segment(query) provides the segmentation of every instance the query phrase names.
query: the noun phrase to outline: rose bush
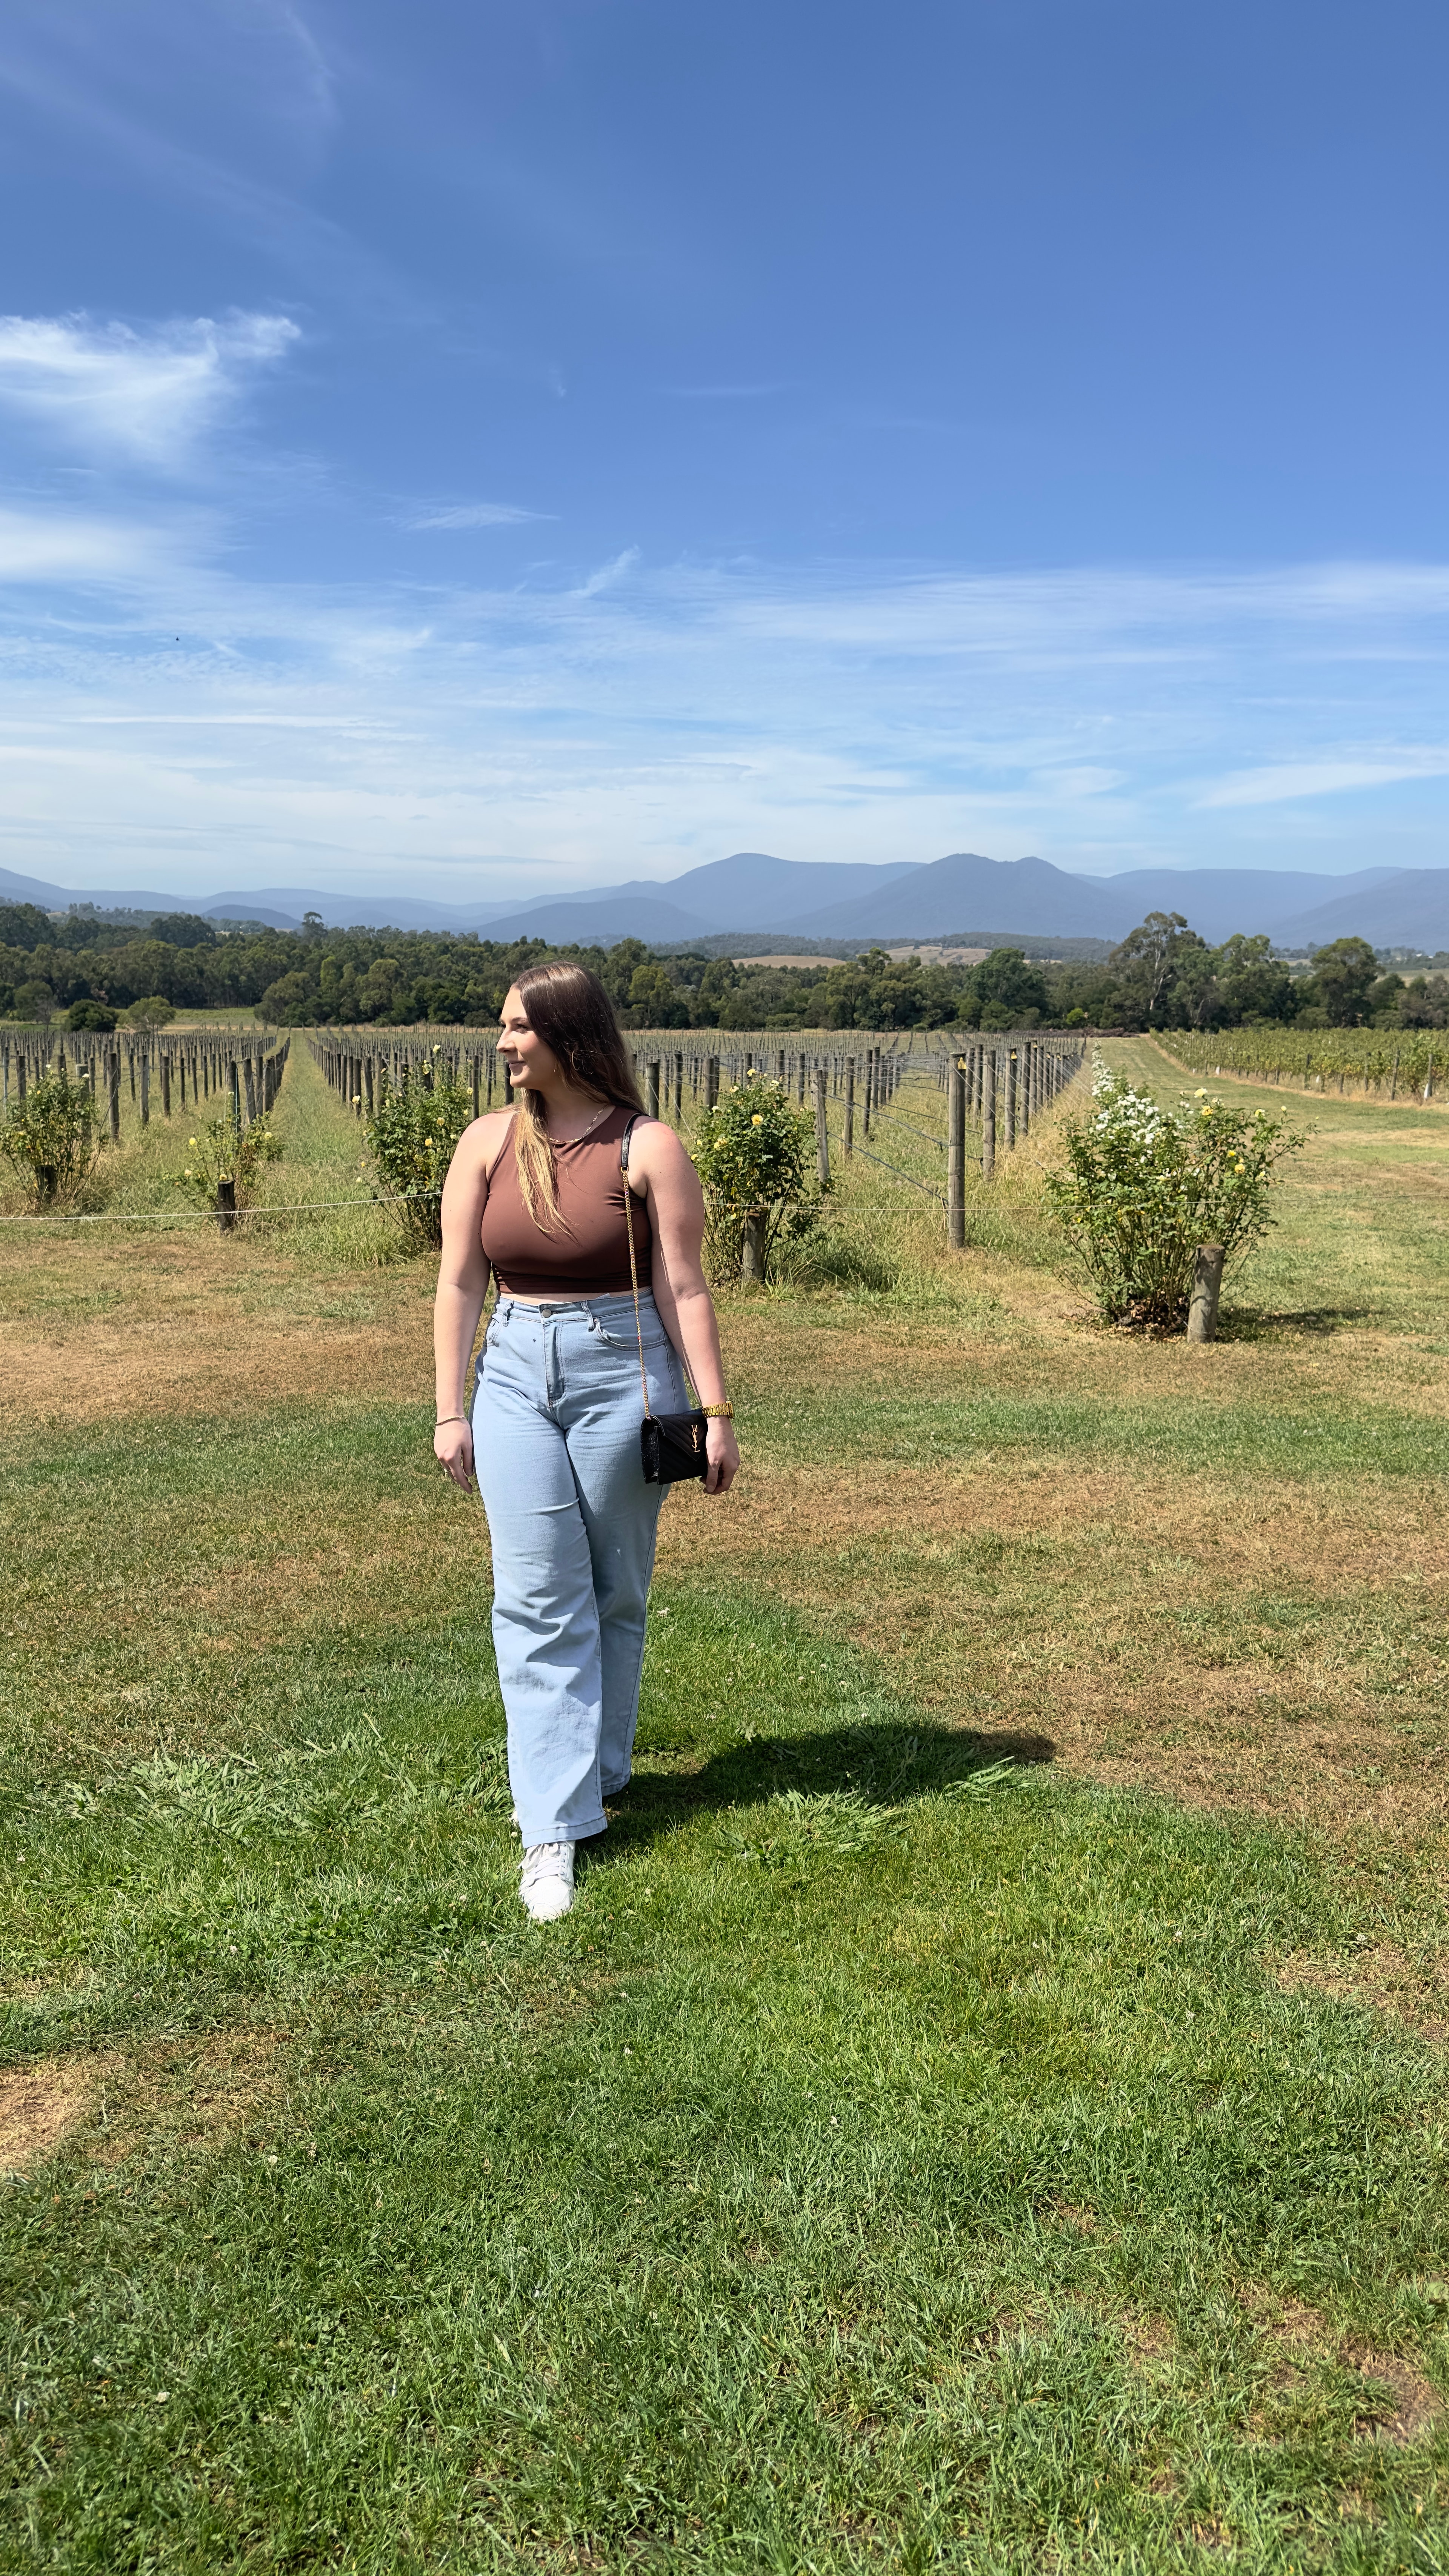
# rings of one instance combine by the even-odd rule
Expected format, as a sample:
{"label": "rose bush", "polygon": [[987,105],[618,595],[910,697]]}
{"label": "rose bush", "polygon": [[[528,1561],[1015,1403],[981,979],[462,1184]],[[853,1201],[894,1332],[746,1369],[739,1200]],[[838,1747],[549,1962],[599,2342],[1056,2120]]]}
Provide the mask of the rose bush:
{"label": "rose bush", "polygon": [[1202,1091],[1172,1110],[1104,1069],[1099,1058],[1091,1116],[1062,1130],[1066,1169],[1047,1173],[1046,1187],[1071,1253],[1088,1277],[1104,1318],[1168,1333],[1185,1329],[1197,1251],[1205,1244],[1221,1244],[1228,1262],[1242,1259],[1273,1223],[1269,1198],[1282,1161],[1305,1140],[1265,1112],[1233,1109]]}
{"label": "rose bush", "polygon": [[814,1116],[791,1103],[781,1085],[752,1070],[742,1085],[730,1089],[701,1118],[694,1153],[704,1191],[707,1211],[706,1262],[713,1281],[739,1278],[747,1224],[757,1225],[761,1277],[771,1276],[772,1256],[784,1228],[798,1235],[818,1221],[820,1187],[811,1170],[815,1149]]}

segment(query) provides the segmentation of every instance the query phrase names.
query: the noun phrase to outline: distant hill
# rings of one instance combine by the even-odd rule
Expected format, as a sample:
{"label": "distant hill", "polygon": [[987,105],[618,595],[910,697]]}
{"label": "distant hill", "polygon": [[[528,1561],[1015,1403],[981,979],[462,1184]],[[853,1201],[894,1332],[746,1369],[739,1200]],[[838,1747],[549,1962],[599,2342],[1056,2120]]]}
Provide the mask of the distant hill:
{"label": "distant hill", "polygon": [[1105,877],[1068,872],[1036,857],[1004,862],[961,851],[931,863],[801,862],[743,851],[664,880],[636,880],[571,892],[457,903],[279,887],[203,895],[133,891],[77,892],[0,869],[0,901],[33,902],[55,912],[79,902],[146,912],[190,910],[218,919],[246,918],[294,928],[310,910],[328,926],[475,931],[488,938],[540,937],[556,943],[611,944],[630,936],[669,946],[709,938],[782,935],[859,944],[950,937],[1118,940],[1151,910],[1178,911],[1214,945],[1234,931],[1269,934],[1281,947],[1304,947],[1356,932],[1378,947],[1449,948],[1449,869],[1368,869],[1348,877],[1283,870],[1150,868]]}
{"label": "distant hill", "polygon": [[654,888],[632,895],[614,894],[606,898],[552,898],[493,919],[486,926],[486,937],[506,942],[521,938],[539,938],[551,943],[612,946],[628,936],[651,942],[680,943],[702,936],[708,926],[702,918],[663,898]]}
{"label": "distant hill", "polygon": [[1122,907],[1123,930],[1135,926],[1151,910],[1184,912],[1193,928],[1214,946],[1236,932],[1279,936],[1278,924],[1332,898],[1344,898],[1363,910],[1365,898],[1397,872],[1376,868],[1347,877],[1282,871],[1212,870],[1177,871],[1160,868],[1127,872],[1097,881]]}
{"label": "distant hill", "polygon": [[316,912],[329,927],[362,926],[444,930],[482,928],[494,914],[514,910],[513,902],[449,905],[406,897],[349,896],[315,889],[265,888],[198,896],[153,890],[69,889],[0,869],[0,902],[33,903],[54,913],[91,903],[100,911],[131,910],[154,913],[191,912],[210,919],[255,921],[279,928],[298,929],[306,912]]}
{"label": "distant hill", "polygon": [[1431,953],[1449,946],[1449,869],[1386,871],[1365,894],[1343,893],[1341,880],[1334,887],[1332,899],[1286,913],[1275,927],[1274,937],[1281,947],[1319,946],[1342,936],[1361,935],[1377,948],[1410,947]]}
{"label": "distant hill", "polygon": [[866,939],[939,938],[969,925],[987,929],[1038,931],[1046,935],[1117,937],[1120,908],[1097,881],[1070,875],[1037,858],[1001,863],[975,854],[958,853],[912,870],[909,876],[868,896],[864,902],[839,902],[799,915],[781,926],[807,933]]}

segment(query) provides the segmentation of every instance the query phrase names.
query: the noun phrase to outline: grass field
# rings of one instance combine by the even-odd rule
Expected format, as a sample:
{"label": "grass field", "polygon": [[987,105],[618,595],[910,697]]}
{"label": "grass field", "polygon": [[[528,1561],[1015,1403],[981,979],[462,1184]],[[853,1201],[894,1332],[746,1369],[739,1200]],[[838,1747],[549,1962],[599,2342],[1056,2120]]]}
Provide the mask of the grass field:
{"label": "grass field", "polygon": [[[431,1465],[427,1278],[374,1211],[243,1231],[5,1227],[4,2042],[0,2073],[5,2391],[0,2568],[19,2571],[568,2570],[1449,2570],[1449,1809],[1445,1788],[1449,1183],[1439,1111],[1317,1103],[1272,1245],[1228,1295],[1225,1340],[1205,1351],[1102,1332],[1050,1254],[1036,1174],[1051,1123],[967,1212],[972,1248],[950,1261],[933,1202],[856,1163],[838,1199],[839,1285],[731,1301],[723,1322],[747,1465],[727,1504],[676,1494],[666,1511],[637,1773],[566,1923],[540,1933],[517,1908],[481,1520]],[[321,1199],[359,1189],[359,1132],[324,1089],[294,1045],[268,1194]],[[1172,1096],[1184,1079],[1145,1039],[1107,1052]],[[175,1139],[152,1135],[128,1186],[158,1204]],[[938,1179],[936,1149],[904,1127],[885,1150]],[[923,1085],[896,1106],[936,1131],[942,1101]]]}

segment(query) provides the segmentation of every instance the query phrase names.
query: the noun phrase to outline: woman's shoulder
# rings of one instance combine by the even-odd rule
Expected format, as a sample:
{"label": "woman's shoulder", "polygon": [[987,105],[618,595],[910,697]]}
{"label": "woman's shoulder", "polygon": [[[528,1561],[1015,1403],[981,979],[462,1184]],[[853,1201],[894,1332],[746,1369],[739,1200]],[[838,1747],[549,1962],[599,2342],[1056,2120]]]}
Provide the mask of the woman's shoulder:
{"label": "woman's shoulder", "polygon": [[650,1179],[661,1180],[694,1168],[686,1147],[673,1128],[664,1121],[642,1114],[636,1115],[631,1136],[630,1169]]}
{"label": "woman's shoulder", "polygon": [[490,1175],[510,1136],[518,1112],[512,1108],[501,1111],[487,1112],[471,1122],[460,1137],[457,1153],[464,1161]]}

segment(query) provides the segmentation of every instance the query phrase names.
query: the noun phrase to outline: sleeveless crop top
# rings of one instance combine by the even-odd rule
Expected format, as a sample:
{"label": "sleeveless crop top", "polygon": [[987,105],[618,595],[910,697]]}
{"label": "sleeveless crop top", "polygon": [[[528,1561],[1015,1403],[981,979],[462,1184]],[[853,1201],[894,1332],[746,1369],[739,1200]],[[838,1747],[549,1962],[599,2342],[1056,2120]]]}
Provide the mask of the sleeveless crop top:
{"label": "sleeveless crop top", "polygon": [[[545,1299],[628,1293],[631,1286],[625,1205],[626,1187],[619,1161],[621,1139],[633,1112],[617,1105],[599,1125],[579,1140],[554,1144],[562,1227],[550,1235],[535,1225],[521,1193],[512,1133],[493,1168],[482,1223],[482,1247],[503,1292]],[[647,1208],[635,1193],[627,1191],[640,1290],[650,1285],[652,1240]]]}

